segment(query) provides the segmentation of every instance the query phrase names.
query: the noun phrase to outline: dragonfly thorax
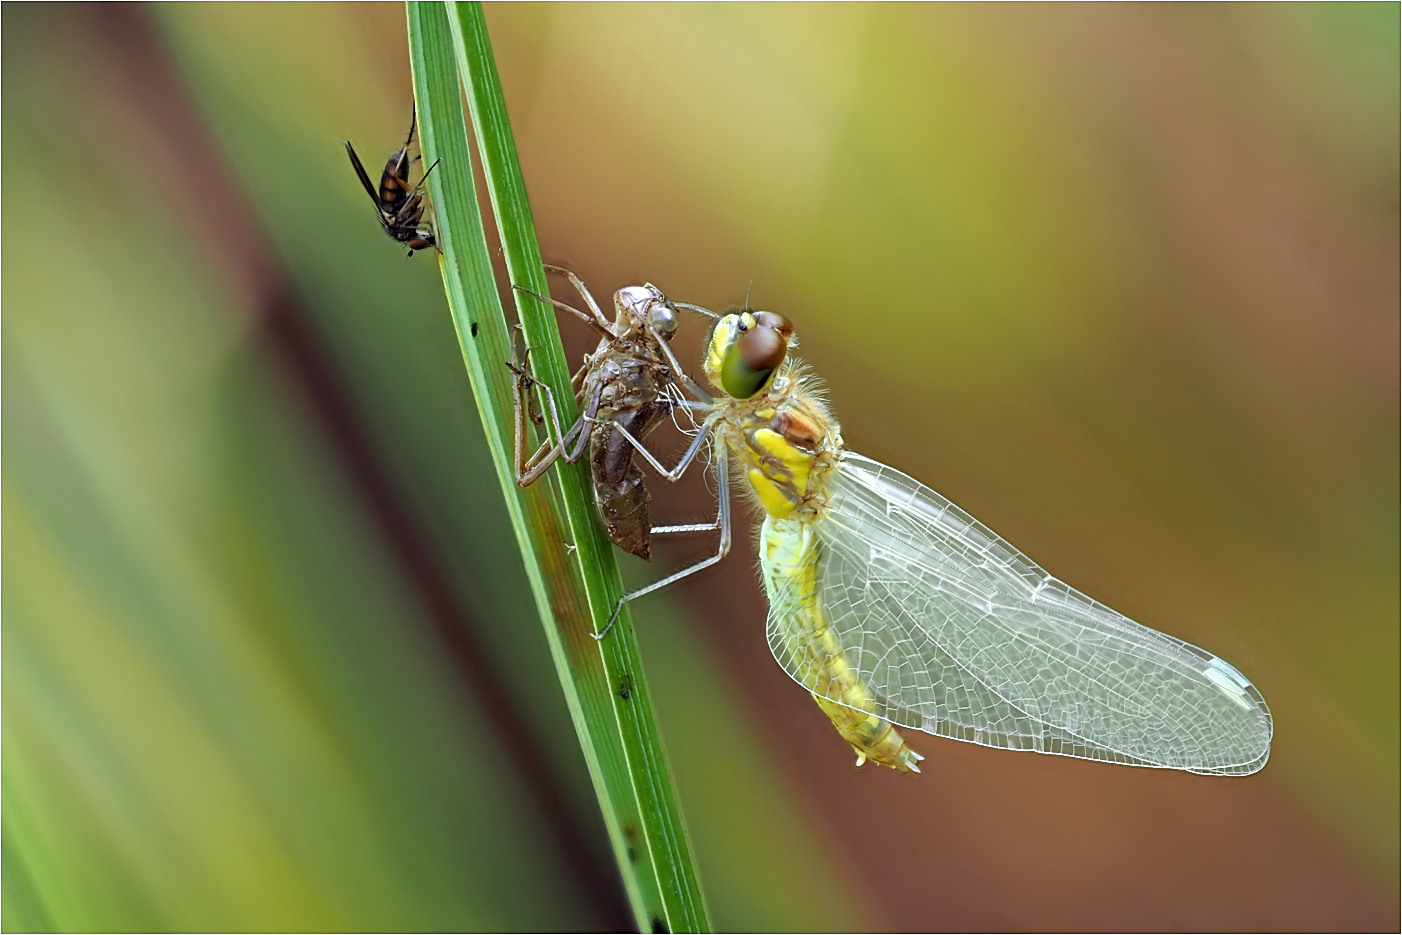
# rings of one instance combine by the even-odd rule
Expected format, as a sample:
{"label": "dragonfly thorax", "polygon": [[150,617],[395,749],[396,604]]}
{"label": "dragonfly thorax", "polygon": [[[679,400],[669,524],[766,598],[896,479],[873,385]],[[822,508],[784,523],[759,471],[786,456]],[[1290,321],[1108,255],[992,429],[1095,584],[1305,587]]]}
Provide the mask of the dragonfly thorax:
{"label": "dragonfly thorax", "polygon": [[792,360],[770,383],[769,389],[747,400],[732,399],[719,430],[743,467],[745,481],[769,517],[810,516],[820,511],[826,503],[829,476],[839,457],[842,441],[838,425],[818,396],[820,388],[814,377],[804,374]]}

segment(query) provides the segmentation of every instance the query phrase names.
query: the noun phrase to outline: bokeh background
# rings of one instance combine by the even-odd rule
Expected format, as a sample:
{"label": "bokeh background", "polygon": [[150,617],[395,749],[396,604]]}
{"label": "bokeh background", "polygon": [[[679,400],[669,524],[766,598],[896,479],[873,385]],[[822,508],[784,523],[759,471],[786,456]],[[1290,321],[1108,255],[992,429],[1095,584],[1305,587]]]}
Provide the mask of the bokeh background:
{"label": "bokeh background", "polygon": [[[1272,761],[1251,779],[1215,779],[1000,752],[925,737],[924,776],[860,769],[809,700],[770,659],[748,537],[722,569],[634,609],[663,732],[717,925],[730,930],[1396,930],[1399,925],[1399,9],[1397,5],[636,5],[492,5],[489,20],[544,251],[603,293],[647,278],[677,297],[718,308],[752,296],[796,321],[804,354],[829,381],[848,444],[923,478],[1073,584],[1130,615],[1226,656],[1257,682],[1278,718]],[[3,926],[18,930],[598,930],[629,926],[592,793],[504,517],[431,255],[408,260],[382,235],[340,144],[349,137],[373,167],[401,143],[412,101],[400,5],[50,6],[3,6]],[[701,485],[659,492],[658,516],[705,516]],[[699,327],[680,337],[684,354],[699,355]]]}

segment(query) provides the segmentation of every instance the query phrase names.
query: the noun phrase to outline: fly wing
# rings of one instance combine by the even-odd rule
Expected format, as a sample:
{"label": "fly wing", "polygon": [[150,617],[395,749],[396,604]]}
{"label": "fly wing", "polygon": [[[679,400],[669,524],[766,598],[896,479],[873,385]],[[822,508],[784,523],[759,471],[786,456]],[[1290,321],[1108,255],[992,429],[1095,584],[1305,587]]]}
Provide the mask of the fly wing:
{"label": "fly wing", "polygon": [[365,189],[379,210],[381,206],[380,196],[375,185],[374,185],[358,157],[351,143],[347,140],[344,144],[351,162]]}
{"label": "fly wing", "polygon": [[[1220,775],[1246,775],[1265,765],[1274,726],[1264,698],[1239,671],[1212,654],[1132,621],[1053,578],[1015,548],[934,491],[887,465],[847,452],[834,481],[829,509],[817,525],[822,548],[818,578],[819,597],[833,635],[877,702],[877,714],[899,725],[989,746]],[[794,658],[792,648],[774,647],[781,664]]]}
{"label": "fly wing", "polygon": [[365,189],[376,206],[376,215],[382,229],[393,236],[383,210],[379,194],[349,141],[344,141],[345,147],[352,164]]}

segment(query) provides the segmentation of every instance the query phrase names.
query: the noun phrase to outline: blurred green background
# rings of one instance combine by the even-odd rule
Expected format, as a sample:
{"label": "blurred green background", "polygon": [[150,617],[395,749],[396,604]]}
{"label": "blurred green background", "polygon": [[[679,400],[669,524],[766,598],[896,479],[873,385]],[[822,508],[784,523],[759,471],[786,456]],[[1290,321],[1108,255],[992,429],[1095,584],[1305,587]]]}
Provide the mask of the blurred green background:
{"label": "blurred green background", "polygon": [[[1395,930],[1399,924],[1399,9],[1397,5],[637,5],[492,5],[488,15],[546,258],[573,266],[600,294],[647,278],[677,298],[718,307],[752,297],[796,321],[804,354],[829,381],[848,445],[917,475],[1005,535],[1054,573],[1131,616],[1225,655],[1259,685],[1278,719],[1272,762],[1251,779],[1215,779],[1014,754],[916,736],[928,768],[920,778],[852,766],[851,754],[769,656],[748,534],[722,569],[634,609],[666,742],[717,925],[730,930]],[[3,6],[3,742],[3,927],[8,930],[598,930],[629,926],[596,806],[504,517],[431,255],[409,260],[381,232],[340,145],[348,137],[375,168],[401,143],[412,101],[400,5],[49,6]],[[659,492],[658,516],[704,516],[701,484]],[[699,356],[699,328],[678,339]]]}

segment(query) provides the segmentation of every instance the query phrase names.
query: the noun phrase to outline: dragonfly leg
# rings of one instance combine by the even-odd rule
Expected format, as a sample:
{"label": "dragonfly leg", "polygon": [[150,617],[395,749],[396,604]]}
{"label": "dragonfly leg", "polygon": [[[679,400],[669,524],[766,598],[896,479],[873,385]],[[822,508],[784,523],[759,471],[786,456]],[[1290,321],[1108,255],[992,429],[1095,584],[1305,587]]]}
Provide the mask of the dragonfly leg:
{"label": "dragonfly leg", "polygon": [[607,341],[614,341],[615,336],[613,330],[602,324],[592,315],[588,315],[567,303],[536,292],[532,292],[525,286],[518,286],[513,283],[512,288],[529,296],[533,296],[571,314],[599,333]]}
{"label": "dragonfly leg", "polygon": [[650,531],[652,535],[683,534],[688,534],[708,532],[718,529],[720,524],[718,519],[709,523],[681,524],[662,526],[653,526]]}
{"label": "dragonfly leg", "polygon": [[722,517],[720,509],[720,498],[718,497],[718,510],[716,519],[709,523],[677,524],[661,526],[653,526],[650,531],[652,535],[691,534],[710,532],[722,527]]}
{"label": "dragonfly leg", "polygon": [[602,326],[611,333],[610,322],[602,312],[600,307],[580,278],[572,271],[564,267],[551,264],[543,264],[544,270],[560,275],[566,276],[579,294],[584,299],[598,324]]}
{"label": "dragonfly leg", "polygon": [[651,535],[692,534],[710,532],[721,528],[726,515],[722,498],[718,496],[717,501],[717,514],[716,519],[708,523],[678,524],[651,527]]}
{"label": "dragonfly leg", "polygon": [[[540,477],[557,460],[562,458],[570,465],[578,461],[586,449],[590,436],[584,429],[594,421],[586,415],[582,415],[569,429],[559,436],[560,441],[552,446],[548,438],[526,462],[521,461],[521,444],[520,437],[524,432],[524,423],[520,416],[518,405],[517,428],[517,482],[522,486],[528,486]],[[550,411],[551,421],[559,432],[558,416],[552,395],[547,395],[547,406]],[[541,386],[544,393],[550,394],[549,387]]]}
{"label": "dragonfly leg", "polygon": [[592,327],[608,340],[613,341],[616,337],[609,321],[602,312],[600,307],[587,288],[575,273],[569,269],[551,264],[543,264],[543,268],[548,272],[566,276],[588,306],[591,314],[587,314],[572,306],[546,295],[541,295],[523,287],[513,285],[513,289],[531,295],[560,309],[571,313]]}
{"label": "dragonfly leg", "polygon": [[717,313],[709,309],[690,303],[674,301],[672,304],[676,307],[696,312],[714,321],[722,317]]}
{"label": "dragonfly leg", "polygon": [[686,470],[696,458],[711,435],[708,424],[701,427],[685,453],[681,457],[674,468],[668,469],[650,452],[642,442],[635,437],[620,423],[615,423],[613,427],[625,437],[651,466],[665,479],[672,482],[679,480]]}
{"label": "dragonfly leg", "polygon": [[518,417],[523,406],[526,415],[532,423],[539,425],[543,424],[544,418],[535,412],[529,392],[530,387],[537,382],[529,373],[529,356],[534,347],[526,345],[518,358],[516,351],[517,340],[524,337],[523,327],[518,323],[512,328],[512,361],[507,363],[507,368],[516,376],[514,396],[514,401]]}
{"label": "dragonfly leg", "polygon": [[676,375],[673,379],[673,383],[691,392],[696,399],[709,406],[713,401],[713,397],[685,372],[675,355],[668,341],[663,339],[655,330],[649,329],[656,343],[666,358],[672,371]]}
{"label": "dragonfly leg", "polygon": [[560,455],[560,445],[552,445],[548,438],[528,459],[524,453],[524,440],[526,432],[526,422],[528,418],[534,421],[538,418],[529,413],[530,401],[522,385],[531,379],[520,375],[518,380],[514,407],[515,411],[514,428],[514,465],[518,486],[527,486],[534,482]]}
{"label": "dragonfly leg", "polygon": [[[521,366],[509,361],[506,366],[517,376],[515,391],[514,450],[517,483],[521,486],[528,486],[540,477],[557,459],[564,456],[569,464],[578,461],[589,435],[583,430],[590,420],[584,416],[577,420],[568,431],[563,431],[551,389],[528,374],[524,361],[530,352],[527,347]],[[546,441],[528,458],[523,455],[527,420],[539,422],[544,420],[531,414],[529,390],[533,385],[539,385],[543,392],[554,438],[559,440],[552,444],[548,428]]]}
{"label": "dragonfly leg", "polygon": [[[716,553],[651,584],[627,593],[618,599],[610,619],[603,631],[591,634],[597,640],[602,640],[615,624],[625,604],[635,599],[664,588],[719,562],[728,554],[731,544],[731,519],[728,477],[728,458],[723,448],[718,455],[715,465],[718,488],[718,514],[716,525],[721,529]],[[680,531],[683,527],[662,527]],[[660,531],[655,527],[653,532]]]}
{"label": "dragonfly leg", "polygon": [[[581,427],[587,425],[591,426],[597,422],[597,414],[600,407],[604,388],[601,384],[596,387],[587,407],[580,417],[576,424]],[[581,431],[575,441],[575,448],[564,455],[566,463],[573,464],[580,459],[586,448],[591,433]],[[550,406],[554,406],[552,393],[550,397]],[[549,392],[549,387],[543,387],[544,391]]]}
{"label": "dragonfly leg", "polygon": [[[525,462],[521,461],[519,444],[517,450],[517,483],[521,486],[528,486],[536,481],[557,460],[567,454],[567,446],[579,437],[585,423],[581,420],[575,423],[562,442],[552,446],[547,439]],[[588,435],[581,436],[587,440]]]}
{"label": "dragonfly leg", "polygon": [[587,357],[585,361],[571,378],[571,387],[575,390],[577,395],[582,389],[582,382],[590,370],[593,365],[593,360]]}

